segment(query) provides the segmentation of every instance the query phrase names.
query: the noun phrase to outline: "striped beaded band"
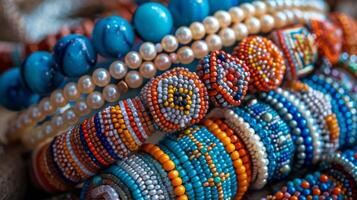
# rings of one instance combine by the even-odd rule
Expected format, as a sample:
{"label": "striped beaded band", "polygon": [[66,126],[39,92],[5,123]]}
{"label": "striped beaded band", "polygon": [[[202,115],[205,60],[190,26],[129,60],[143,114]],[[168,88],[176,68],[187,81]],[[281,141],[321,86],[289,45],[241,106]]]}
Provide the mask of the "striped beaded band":
{"label": "striped beaded band", "polygon": [[258,36],[251,36],[242,40],[242,42],[234,49],[234,53],[237,57],[245,62],[247,66],[250,73],[250,83],[249,88],[259,91],[268,91],[274,89],[281,84],[284,76],[285,70],[285,66],[283,57],[280,50],[273,43],[273,42],[266,38]]}
{"label": "striped beaded band", "polygon": [[299,77],[303,76],[309,73],[314,69],[314,65],[317,58],[317,48],[315,43],[314,38],[305,27],[301,26],[296,26],[296,27],[277,30],[271,34],[271,38],[275,43],[283,52],[287,67],[286,76],[286,80],[295,80]]}
{"label": "striped beaded band", "polygon": [[208,55],[201,60],[197,69],[197,73],[207,88],[208,92],[211,102],[213,102],[215,106],[225,107],[232,106],[239,106],[248,89],[248,84],[250,75],[248,69],[244,63],[240,60],[223,51],[213,51]]}
{"label": "striped beaded band", "polygon": [[157,77],[149,82],[143,89],[141,93],[141,97],[152,116],[154,121],[160,130],[168,132],[176,131],[198,122],[203,118],[207,111],[208,107],[208,97],[206,88],[195,73],[190,72],[184,68],[176,68]]}

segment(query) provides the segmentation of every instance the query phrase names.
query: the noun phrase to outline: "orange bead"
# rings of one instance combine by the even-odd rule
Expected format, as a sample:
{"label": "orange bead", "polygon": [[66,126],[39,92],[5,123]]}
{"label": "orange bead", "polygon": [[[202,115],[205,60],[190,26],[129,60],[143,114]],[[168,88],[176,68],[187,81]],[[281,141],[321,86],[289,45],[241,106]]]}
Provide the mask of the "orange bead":
{"label": "orange bead", "polygon": [[182,185],[182,179],[179,177],[175,177],[177,178],[172,179],[172,184],[173,186],[177,186]]}
{"label": "orange bead", "polygon": [[337,187],[333,189],[333,194],[338,195],[341,193],[341,188]]}
{"label": "orange bead", "polygon": [[298,197],[296,196],[292,196],[288,199],[291,200],[298,200]]}
{"label": "orange bead", "polygon": [[305,189],[309,188],[310,186],[309,182],[305,181],[304,180],[301,184],[301,186]]}
{"label": "orange bead", "polygon": [[320,176],[320,181],[325,183],[326,182],[328,181],[328,176],[327,176],[323,174]]}
{"label": "orange bead", "polygon": [[313,190],[313,195],[320,195],[321,193],[320,189],[316,188],[314,189]]}
{"label": "orange bead", "polygon": [[234,151],[235,149],[235,145],[231,144],[228,144],[226,147],[227,152],[230,153]]}
{"label": "orange bead", "polygon": [[173,170],[169,172],[168,175],[169,179],[173,179],[179,176],[179,174],[177,170]]}
{"label": "orange bead", "polygon": [[167,171],[173,170],[175,168],[175,164],[170,160],[171,161],[165,161],[167,162],[163,163],[163,168]]}
{"label": "orange bead", "polygon": [[182,195],[178,197],[177,196],[177,200],[188,200],[188,199],[187,195]]}
{"label": "orange bead", "polygon": [[185,187],[182,185],[178,186],[174,188],[174,193],[178,196],[183,195],[185,192]]}
{"label": "orange bead", "polygon": [[284,196],[284,194],[283,193],[279,191],[280,192],[275,193],[275,195],[274,195],[277,200],[281,200]]}

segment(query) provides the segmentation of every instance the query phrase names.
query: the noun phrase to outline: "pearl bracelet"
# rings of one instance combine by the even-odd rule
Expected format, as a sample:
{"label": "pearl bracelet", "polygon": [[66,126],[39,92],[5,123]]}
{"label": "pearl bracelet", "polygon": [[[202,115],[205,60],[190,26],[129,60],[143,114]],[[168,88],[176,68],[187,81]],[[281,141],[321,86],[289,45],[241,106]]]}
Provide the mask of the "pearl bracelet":
{"label": "pearl bracelet", "polygon": [[[11,132],[15,132],[19,133],[27,127],[36,124],[36,121],[44,119],[46,115],[51,115],[56,109],[56,107],[62,107],[69,101],[77,101],[74,107],[66,111],[64,116],[55,116],[51,122],[45,123],[36,130],[42,134],[56,134],[57,128],[71,125],[78,121],[80,116],[89,113],[91,109],[96,109],[104,105],[104,101],[113,102],[119,99],[121,94],[125,93],[130,88],[135,88],[142,79],[137,71],[131,71],[127,74],[127,68],[139,67],[137,62],[141,59],[141,55],[145,60],[153,55],[157,45],[145,43],[141,49],[142,54],[131,52],[126,56],[126,65],[123,62],[117,61],[112,64],[109,70],[101,69],[96,70],[91,77],[86,75],[79,80],[78,84],[72,83],[67,84],[63,92],[59,90],[53,92],[50,98],[46,98],[38,105],[42,107],[35,106],[18,117],[19,121],[15,122]],[[170,50],[168,44],[183,41],[181,36],[185,33],[184,29],[191,33],[193,40],[196,33],[205,36],[202,32],[205,28],[209,31],[221,27],[229,26],[231,22],[238,23],[233,27],[233,31],[236,29],[235,36],[236,38],[231,41],[239,40],[248,35],[249,30],[253,29],[245,26],[251,26],[250,23],[243,24],[239,23],[244,17],[246,10],[253,10],[245,3],[241,8],[237,7],[232,8],[229,13],[220,10],[216,17],[208,17],[202,24],[195,22],[189,28],[185,27],[178,28],[177,39],[172,36],[168,36],[164,37],[161,45],[163,50]],[[187,58],[187,55],[192,55],[192,50],[188,47],[181,47],[177,55],[159,54],[155,59],[156,68],[165,70],[171,65],[170,57],[178,57],[181,63],[185,63],[192,60]],[[197,54],[196,58],[202,57],[210,51],[216,49],[215,40],[220,37],[217,35],[212,35],[206,38],[207,46],[206,50]],[[205,46],[203,41],[197,41],[192,44],[193,54],[198,47]],[[155,68],[152,63],[145,62],[140,69],[151,69]],[[295,11],[296,17],[300,16],[300,20],[308,16],[314,18],[317,16],[308,14],[301,17],[301,11]],[[117,85],[109,84],[111,78],[119,80],[124,78],[128,81],[122,80]],[[85,101],[78,99],[82,93],[90,93]],[[95,86],[104,87],[102,95],[100,92],[93,92]],[[285,16],[293,16],[291,20],[286,19],[285,24],[294,22],[294,15],[290,15],[294,13],[289,10],[290,14]],[[310,10],[322,12],[325,11],[310,7]],[[273,9],[268,9],[269,13],[277,12]],[[276,4],[272,3],[268,3],[268,8]],[[277,16],[284,16],[284,12],[278,11],[283,14],[277,14]],[[247,22],[254,21],[260,21],[255,18],[255,20],[246,20]],[[17,133],[10,137],[18,137]],[[236,31],[248,30],[243,33]],[[163,61],[165,66],[161,69]],[[285,9],[282,5],[279,9]],[[218,44],[219,49],[223,47]],[[226,39],[220,39],[222,42]],[[195,32],[196,29],[201,31]],[[211,27],[213,22],[214,27]],[[177,44],[172,45],[177,47]]]}

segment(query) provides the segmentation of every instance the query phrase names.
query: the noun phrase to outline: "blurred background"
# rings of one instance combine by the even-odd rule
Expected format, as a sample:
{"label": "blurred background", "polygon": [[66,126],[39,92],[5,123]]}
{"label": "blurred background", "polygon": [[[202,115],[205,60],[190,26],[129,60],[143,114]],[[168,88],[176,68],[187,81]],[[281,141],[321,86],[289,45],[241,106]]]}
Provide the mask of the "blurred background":
{"label": "blurred background", "polygon": [[[38,49],[49,50],[54,44],[58,38],[69,33],[79,33],[88,35],[91,32],[93,25],[98,17],[114,14],[120,15],[130,20],[131,13],[136,9],[131,2],[135,0],[0,0],[0,73],[11,67],[19,66],[26,52],[32,52]],[[49,197],[36,190],[34,186],[28,183],[30,178],[26,172],[27,167],[25,161],[28,156],[23,154],[21,149],[6,146],[3,135],[7,127],[6,120],[13,115],[0,107],[0,200],[5,199],[43,199]],[[330,6],[331,11],[341,11],[357,19],[357,7],[356,0],[327,0]],[[62,195],[56,199],[66,199],[71,196]]]}

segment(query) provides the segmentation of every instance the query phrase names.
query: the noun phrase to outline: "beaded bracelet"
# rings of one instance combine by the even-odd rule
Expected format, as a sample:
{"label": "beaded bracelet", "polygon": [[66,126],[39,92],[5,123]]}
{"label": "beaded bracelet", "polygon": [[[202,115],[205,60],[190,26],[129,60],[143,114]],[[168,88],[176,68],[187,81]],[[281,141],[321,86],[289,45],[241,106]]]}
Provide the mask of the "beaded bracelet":
{"label": "beaded bracelet", "polygon": [[260,189],[266,184],[268,180],[268,176],[270,177],[275,168],[275,154],[272,153],[268,154],[267,148],[270,152],[271,147],[265,145],[261,140],[265,139],[258,134],[262,134],[262,128],[260,124],[257,124],[254,118],[252,118],[240,109],[235,107],[233,110],[226,110],[224,116],[225,114],[225,121],[229,127],[233,129],[236,135],[244,142],[248,149],[248,153],[249,153],[252,160],[252,180],[251,187],[255,189]]}
{"label": "beaded bracelet", "polygon": [[329,78],[325,76],[321,75],[314,75],[310,77],[305,79],[304,78],[304,82],[308,84],[309,86],[322,92],[329,95],[331,99],[332,110],[335,114],[337,118],[340,129],[339,146],[342,148],[346,146],[350,146],[356,143],[357,129],[357,118],[355,106],[355,103],[342,85],[338,84],[338,82],[334,82]]}
{"label": "beaded bracelet", "polygon": [[[51,113],[56,109],[51,110],[57,106],[64,105],[60,103],[55,105],[51,105],[51,103],[48,98],[40,105],[50,105],[52,106],[50,110],[46,109],[50,107],[46,107],[45,109],[39,109],[35,106],[33,109],[28,112],[25,112],[18,118],[20,121],[14,123],[14,127],[13,132],[19,132],[18,130],[22,129],[22,130],[27,126],[35,124],[36,120],[44,119],[43,114],[46,114],[47,111],[52,111],[49,113]],[[123,63],[114,62],[116,63],[114,64],[113,62],[113,77],[116,79],[120,76],[119,80],[125,76],[120,75],[123,71]],[[231,8],[231,17],[233,22],[237,23],[242,19],[244,15],[241,15],[241,11],[240,8]],[[293,23],[293,19],[288,22],[287,18],[283,17],[283,13],[279,13],[283,11],[279,11],[276,19],[279,23],[279,27],[282,24]],[[242,31],[247,29],[242,29],[242,24],[237,24],[237,37],[239,36],[240,37],[235,39],[240,39],[246,35],[248,30],[243,34]],[[109,73],[102,69],[101,69],[94,73],[95,76],[100,76],[99,80],[103,77],[108,77]],[[274,2],[272,3],[268,2],[270,3],[267,3],[269,13],[270,12],[275,12],[276,9],[273,8],[277,7],[282,6],[281,9],[284,6],[275,4]],[[94,94],[96,95],[89,95],[87,99],[88,99],[88,102],[92,102],[93,98],[97,99],[101,99],[101,102],[103,102],[102,96],[97,93]],[[128,79],[127,80],[131,79],[140,80],[138,73],[130,72],[127,75]],[[166,62],[169,58],[167,54],[160,54],[157,58],[158,63],[162,61]],[[125,88],[120,92],[123,93],[128,89],[128,86],[126,82],[120,81],[118,87],[121,88]],[[200,28],[204,27],[202,24],[194,23],[196,25],[192,25],[193,29],[191,30],[203,30]],[[57,91],[52,95],[54,100],[56,96],[60,97],[62,97],[58,99],[63,99],[63,94],[61,91]],[[306,8],[319,10],[319,7],[322,7],[317,4],[315,5],[309,5],[305,6]],[[117,97],[118,91],[112,85],[105,90],[102,91],[116,91],[115,94]],[[180,55],[184,53],[189,53],[187,48],[183,47],[182,47],[178,57],[180,58]],[[89,83],[93,85],[93,82],[86,76],[79,80],[85,81],[86,79],[86,83]],[[248,13],[252,12],[252,10],[250,6],[243,6],[244,10],[246,9],[250,11],[245,12],[245,14]],[[82,115],[81,114],[81,112],[74,113],[72,110],[71,112],[67,112],[72,116]],[[216,39],[214,39],[218,35],[214,35],[210,37],[206,37],[209,42],[211,40],[209,38],[213,39],[216,41]],[[133,53],[127,58],[132,57],[136,59],[138,54],[133,55]],[[207,26],[212,23],[208,21],[216,20],[210,18],[209,20],[207,19]],[[136,82],[135,84],[130,82],[131,86],[135,87],[137,86]],[[195,38],[195,36],[196,32],[192,31],[192,37]],[[169,37],[162,39],[165,40],[172,41],[172,38],[168,39]],[[93,107],[101,107],[103,103],[101,103]],[[253,20],[247,21],[247,25],[252,21],[258,21],[255,19]],[[42,129],[46,128],[46,130],[51,130],[51,128],[48,128],[44,127],[40,129]],[[145,49],[150,48],[152,47],[147,45],[146,45]],[[296,13],[296,16],[301,16],[301,13]],[[108,97],[106,100],[113,98],[106,95],[104,95]],[[226,24],[222,22],[221,25],[226,26]],[[100,82],[99,85],[100,87],[104,87],[103,86]],[[47,127],[49,127],[53,125],[47,124]],[[30,115],[32,116],[33,119],[29,119]],[[75,116],[73,120],[78,120]],[[317,16],[311,15],[311,17],[315,17]],[[264,16],[261,20],[265,20]],[[78,84],[78,87],[81,87],[80,84]],[[94,106],[91,103],[90,107]],[[244,7],[250,7],[249,9]],[[198,32],[201,34],[202,31]],[[92,80],[97,79],[96,77]],[[218,25],[221,23],[217,23]],[[128,70],[124,70],[125,72]],[[66,124],[68,123],[66,120]],[[75,89],[74,87],[71,88]],[[70,117],[69,119],[73,118]],[[213,23],[216,24],[216,22]],[[84,105],[83,102],[82,105]],[[214,50],[216,49],[211,49]],[[166,63],[165,66],[167,65]],[[98,81],[101,82],[103,81]],[[106,82],[105,80],[104,83]],[[89,106],[88,104],[87,107]]]}
{"label": "beaded bracelet", "polygon": [[299,110],[283,96],[273,91],[268,92],[270,93],[260,93],[259,95],[260,99],[266,102],[274,108],[282,119],[284,120],[289,127],[289,132],[291,133],[296,149],[294,163],[294,168],[298,169],[304,166],[309,166],[312,164],[313,160],[314,148],[313,141],[310,130],[307,126],[307,119],[303,118],[302,114],[298,111]]}
{"label": "beaded bracelet", "polygon": [[276,163],[277,165],[275,171],[273,172],[274,176],[273,178],[276,180],[282,179],[282,178],[287,176],[291,170],[292,159],[294,155],[295,149],[287,124],[280,118],[276,111],[266,104],[265,104],[254,99],[249,101],[247,105],[243,109],[250,114],[260,122],[263,125],[264,129],[272,131],[265,136],[271,138],[271,143],[268,145],[272,145],[274,148],[274,152],[276,155]]}
{"label": "beaded bracelet", "polygon": [[303,101],[314,117],[319,125],[321,130],[322,130],[321,135],[324,143],[323,148],[323,152],[332,152],[338,148],[339,126],[335,114],[332,113],[330,100],[327,96],[322,93],[318,91],[313,89],[305,84],[298,82],[294,82],[290,90],[296,91],[289,94],[294,95],[302,101]]}

